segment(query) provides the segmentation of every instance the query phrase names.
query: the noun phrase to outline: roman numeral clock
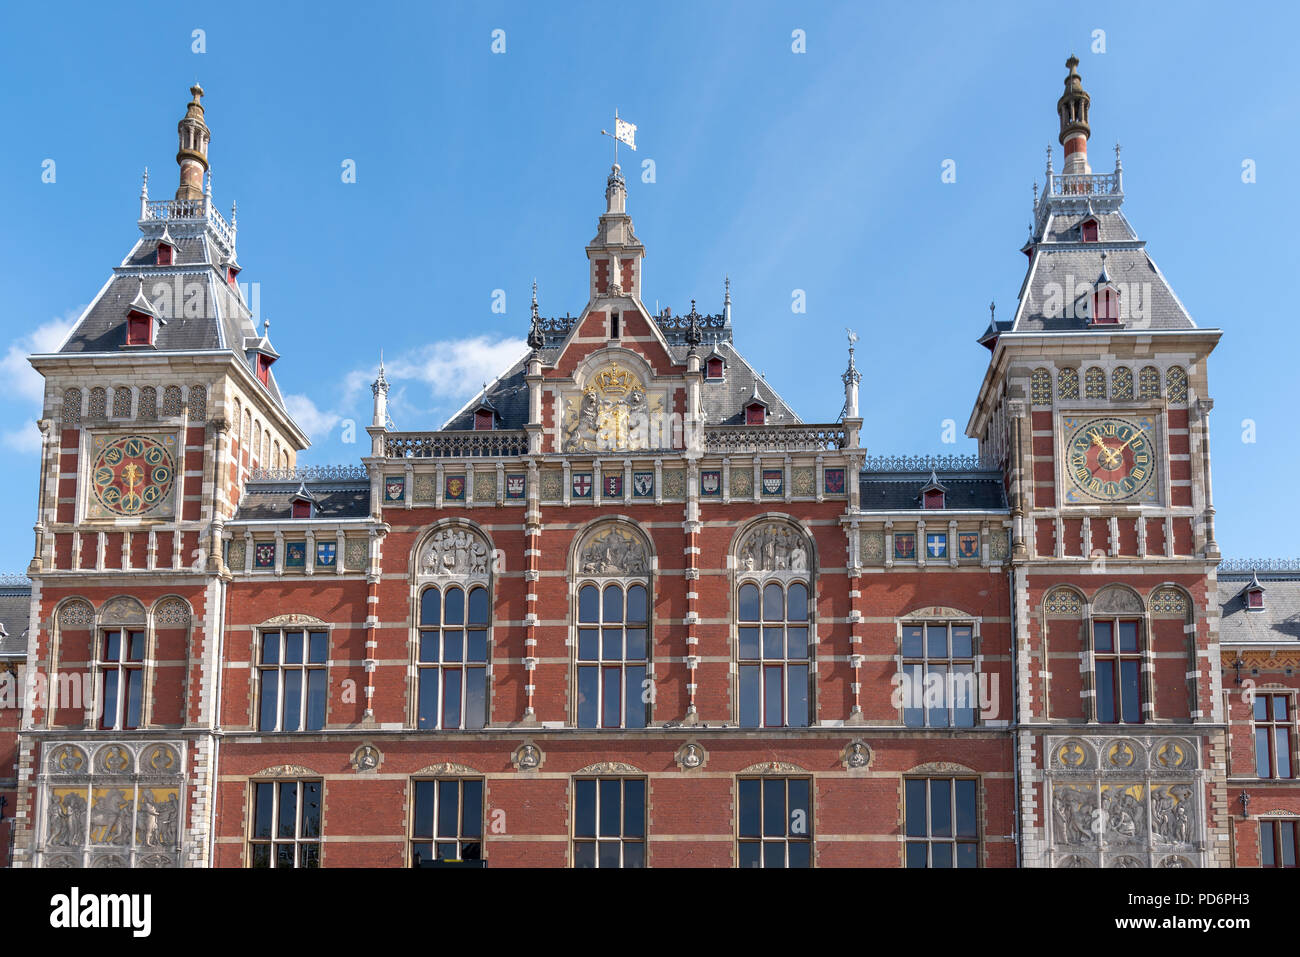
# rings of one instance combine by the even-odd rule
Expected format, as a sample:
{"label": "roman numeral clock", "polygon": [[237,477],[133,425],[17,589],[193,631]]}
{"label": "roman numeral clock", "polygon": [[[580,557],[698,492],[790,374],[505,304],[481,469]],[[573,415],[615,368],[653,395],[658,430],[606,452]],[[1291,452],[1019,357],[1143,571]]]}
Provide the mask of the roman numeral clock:
{"label": "roman numeral clock", "polygon": [[1065,416],[1060,420],[1065,448],[1064,498],[1070,503],[1121,502],[1155,502],[1158,496],[1158,484],[1155,480],[1155,423],[1150,416],[1112,416],[1099,417]]}

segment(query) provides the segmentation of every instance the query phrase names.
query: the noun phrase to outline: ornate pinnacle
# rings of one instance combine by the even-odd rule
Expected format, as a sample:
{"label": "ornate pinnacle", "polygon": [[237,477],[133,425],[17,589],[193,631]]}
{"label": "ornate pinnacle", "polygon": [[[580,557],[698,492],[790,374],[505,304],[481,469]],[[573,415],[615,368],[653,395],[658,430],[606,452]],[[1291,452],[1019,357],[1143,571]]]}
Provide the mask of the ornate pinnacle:
{"label": "ornate pinnacle", "polygon": [[538,352],[544,345],[545,341],[540,322],[537,294],[537,281],[533,280],[530,328],[527,338],[527,344],[533,352]]}
{"label": "ornate pinnacle", "polygon": [[149,173],[147,165],[144,169],[142,182],[141,199],[148,200],[148,193]]}
{"label": "ornate pinnacle", "polygon": [[379,369],[377,378],[372,385],[372,392],[377,396],[381,393],[386,395],[389,390],[389,384],[385,376],[382,349],[381,351]]}
{"label": "ornate pinnacle", "polygon": [[857,370],[855,362],[855,345],[859,337],[853,330],[845,328],[845,331],[848,338],[849,348],[849,352],[848,367],[841,377],[845,384],[861,382],[861,373]]}
{"label": "ornate pinnacle", "polygon": [[696,352],[697,348],[702,341],[702,335],[699,324],[700,317],[696,308],[696,301],[691,299],[692,309],[688,316],[689,324],[686,334],[685,339],[690,348],[691,353]]}

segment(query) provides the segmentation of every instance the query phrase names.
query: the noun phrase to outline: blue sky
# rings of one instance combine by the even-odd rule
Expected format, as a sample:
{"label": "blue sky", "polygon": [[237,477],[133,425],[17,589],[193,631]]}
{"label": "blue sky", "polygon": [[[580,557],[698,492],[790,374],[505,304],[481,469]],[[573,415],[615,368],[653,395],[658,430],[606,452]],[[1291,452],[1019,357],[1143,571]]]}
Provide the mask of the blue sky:
{"label": "blue sky", "polygon": [[[1300,18],[1294,9],[1193,4],[434,4],[228,3],[217,6],[10,5],[1,30],[0,275],[6,294],[0,321],[1,570],[22,571],[30,557],[37,479],[34,426],[41,386],[24,355],[53,347],[135,240],[141,168],[149,165],[155,198],[175,191],[176,126],[196,78],[205,86],[215,201],[224,209],[238,201],[241,279],[257,283],[261,316],[271,318],[279,382],[314,441],[301,462],[356,462],[362,446],[342,442],[346,420],[368,421],[369,389],[381,347],[394,380],[394,418],[399,429],[434,428],[524,348],[531,280],[538,278],[543,315],[576,313],[585,305],[586,253],[602,204],[613,109],[639,126],[637,153],[628,161],[629,208],[646,249],[645,304],[719,311],[724,273],[731,275],[736,345],[806,421],[833,421],[841,407],[845,325],[859,331],[865,443],[873,453],[974,451],[973,442],[943,443],[944,420],[964,428],[988,355],[977,343],[992,299],[1009,316],[1025,271],[1023,244],[1048,143],[1060,162],[1055,105],[1071,52],[1092,98],[1092,166],[1108,172],[1115,140],[1123,142],[1127,215],[1197,323],[1226,331],[1210,363],[1217,535],[1227,556],[1296,555],[1300,515],[1272,504],[1296,467],[1297,339],[1292,286],[1297,270],[1295,157],[1300,143],[1292,43]],[[791,313],[794,289],[806,291],[807,313]],[[940,181],[946,159],[956,161],[956,183]],[[806,53],[792,52],[792,31],[805,31]],[[1243,161],[1254,160],[1257,182],[1242,183]],[[44,160],[55,160],[55,183],[41,182]],[[491,311],[496,289],[506,292],[505,315]],[[344,161],[355,161],[356,183],[341,182]],[[504,30],[505,53],[492,52],[493,30]],[[642,182],[643,160],[654,160],[654,183]]]}

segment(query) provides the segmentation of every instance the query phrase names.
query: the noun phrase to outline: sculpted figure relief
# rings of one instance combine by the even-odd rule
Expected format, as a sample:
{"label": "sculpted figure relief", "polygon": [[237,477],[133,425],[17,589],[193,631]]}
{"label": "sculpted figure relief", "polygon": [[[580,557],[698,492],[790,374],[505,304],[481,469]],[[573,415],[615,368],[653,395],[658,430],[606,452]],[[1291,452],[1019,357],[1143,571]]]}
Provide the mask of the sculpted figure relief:
{"label": "sculpted figure relief", "polygon": [[808,570],[809,552],[806,536],[795,529],[780,523],[771,523],[760,527],[751,532],[742,543],[739,553],[741,569],[748,571],[804,571]]}
{"label": "sculpted figure relief", "polygon": [[583,548],[579,557],[579,567],[584,574],[611,576],[640,575],[648,573],[648,564],[644,545],[632,534],[615,527],[591,537]]}
{"label": "sculpted figure relief", "polygon": [[420,573],[424,575],[487,578],[490,551],[485,540],[473,531],[463,528],[448,528],[438,531],[424,547],[418,565]]}

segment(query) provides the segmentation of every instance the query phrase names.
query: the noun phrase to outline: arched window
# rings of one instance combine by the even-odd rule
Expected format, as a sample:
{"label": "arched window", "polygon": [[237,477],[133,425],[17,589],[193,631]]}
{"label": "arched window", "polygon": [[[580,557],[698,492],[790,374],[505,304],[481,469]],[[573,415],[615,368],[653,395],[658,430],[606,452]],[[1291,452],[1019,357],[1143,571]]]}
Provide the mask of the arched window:
{"label": "arched window", "polygon": [[1109,587],[1098,594],[1093,602],[1091,621],[1096,720],[1102,723],[1136,724],[1143,722],[1143,706],[1146,695],[1142,671],[1145,641],[1145,610],[1140,598],[1123,588]]}
{"label": "arched window", "polygon": [[1098,367],[1090,367],[1085,374],[1085,397],[1089,399],[1106,399],[1106,377],[1104,371]]}
{"label": "arched window", "polygon": [[157,391],[155,387],[151,386],[146,386],[141,388],[140,394],[139,411],[139,417],[142,419],[152,419],[157,417]]}
{"label": "arched window", "polygon": [[610,582],[602,587],[590,582],[580,586],[578,601],[578,641],[577,652],[578,726],[591,728],[646,727],[649,719],[649,697],[646,684],[648,661],[648,591],[645,584]]}
{"label": "arched window", "polygon": [[72,426],[80,424],[81,420],[82,391],[76,387],[65,390],[62,411],[62,421],[64,425]]}
{"label": "arched window", "polygon": [[131,390],[129,387],[119,386],[114,389],[113,394],[112,414],[114,418],[129,418],[131,414],[132,398]]}
{"label": "arched window", "polygon": [[1038,368],[1031,373],[1031,401],[1034,406],[1050,406],[1052,402],[1051,378],[1047,370],[1043,368]]}
{"label": "arched window", "polygon": [[745,727],[806,727],[809,722],[808,591],[806,583],[795,581],[786,585],[773,581],[760,588],[755,582],[744,582],[738,592],[740,695],[740,724]]}
{"label": "arched window", "polygon": [[1139,376],[1139,398],[1145,399],[1158,397],[1160,390],[1160,374],[1157,368],[1150,365],[1141,369]]}
{"label": "arched window", "polygon": [[1166,392],[1168,400],[1171,404],[1186,404],[1188,396],[1188,380],[1186,371],[1181,366],[1173,366],[1168,369],[1166,380]]}
{"label": "arched window", "polygon": [[191,422],[203,422],[206,418],[206,388],[201,385],[193,385],[189,390],[188,400]]}
{"label": "arched window", "polygon": [[1078,370],[1071,368],[1064,368],[1058,372],[1058,399],[1079,399],[1079,383]]}
{"label": "arched window", "polygon": [[1112,398],[1117,399],[1132,399],[1134,395],[1133,389],[1134,383],[1132,370],[1126,366],[1115,367],[1112,376]]}
{"label": "arched window", "polygon": [[575,554],[577,586],[576,633],[574,665],[576,725],[583,728],[644,728],[652,718],[648,679],[651,641],[650,618],[650,565],[647,545],[640,535],[620,526],[602,525],[586,535]]}
{"label": "arched window", "polygon": [[412,657],[416,669],[414,723],[421,730],[464,728],[479,729],[488,725],[490,709],[487,676],[491,637],[492,607],[489,562],[491,549],[485,537],[473,528],[454,524],[438,528],[418,546],[414,561],[418,595]]}
{"label": "arched window", "polygon": [[486,725],[486,679],[489,615],[488,589],[482,585],[469,586],[449,585],[444,587],[428,586],[420,594],[418,661],[418,727],[422,730],[461,728],[478,729]]}
{"label": "arched window", "polygon": [[133,598],[119,597],[111,600],[101,607],[99,615],[100,628],[96,637],[96,663],[98,674],[99,702],[101,706],[99,729],[127,730],[139,728],[145,723],[144,680],[144,665],[146,658],[146,619],[143,606]]}

